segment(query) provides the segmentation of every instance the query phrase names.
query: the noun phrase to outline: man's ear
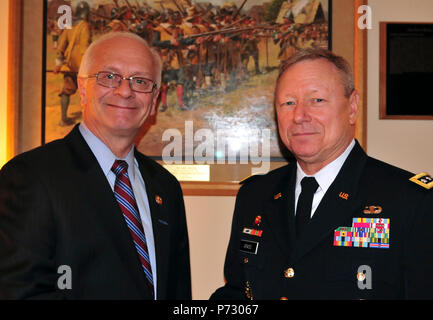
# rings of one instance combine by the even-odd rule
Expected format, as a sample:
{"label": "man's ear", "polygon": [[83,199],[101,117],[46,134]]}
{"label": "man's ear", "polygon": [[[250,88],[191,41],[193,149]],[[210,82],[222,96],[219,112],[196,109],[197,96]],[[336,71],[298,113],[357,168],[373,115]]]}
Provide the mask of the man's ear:
{"label": "man's ear", "polygon": [[357,90],[354,90],[350,96],[349,99],[349,120],[350,124],[355,125],[359,112],[359,106],[360,96]]}
{"label": "man's ear", "polygon": [[77,79],[78,87],[78,91],[80,95],[81,99],[81,104],[83,107],[87,105],[87,103],[85,81],[87,81],[88,80],[83,78],[79,78]]}
{"label": "man's ear", "polygon": [[150,116],[154,116],[156,113],[157,107],[159,103],[159,99],[161,89],[159,87],[158,90],[157,88],[153,94],[151,110]]}

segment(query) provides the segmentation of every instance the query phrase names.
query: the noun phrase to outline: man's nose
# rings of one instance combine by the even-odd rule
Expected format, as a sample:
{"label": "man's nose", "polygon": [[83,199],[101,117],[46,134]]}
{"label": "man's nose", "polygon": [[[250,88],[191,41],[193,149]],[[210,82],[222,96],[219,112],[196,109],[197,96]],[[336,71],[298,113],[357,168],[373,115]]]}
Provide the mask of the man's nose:
{"label": "man's nose", "polygon": [[298,123],[307,122],[311,120],[311,118],[309,114],[309,106],[303,101],[299,101],[294,109],[294,114],[293,118],[295,123]]}
{"label": "man's nose", "polygon": [[125,79],[121,79],[119,86],[114,90],[114,94],[117,94],[125,98],[128,98],[133,95],[133,92],[130,86],[130,80]]}

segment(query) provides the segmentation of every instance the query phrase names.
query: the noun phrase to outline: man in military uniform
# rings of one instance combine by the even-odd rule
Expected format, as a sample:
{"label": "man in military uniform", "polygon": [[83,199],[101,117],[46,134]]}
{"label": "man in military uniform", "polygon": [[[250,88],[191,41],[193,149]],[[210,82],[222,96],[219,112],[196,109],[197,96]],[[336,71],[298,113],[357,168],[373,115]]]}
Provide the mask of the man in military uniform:
{"label": "man in military uniform", "polygon": [[75,122],[66,116],[70,101],[70,96],[74,94],[77,90],[77,75],[82,57],[85,51],[91,42],[91,36],[90,25],[88,21],[90,10],[89,5],[84,0],[77,5],[73,18],[73,25],[72,29],[65,29],[61,34],[58,43],[55,73],[59,72],[63,73],[64,81],[63,87],[60,92],[61,116],[60,126],[66,126],[71,125]]}
{"label": "man in military uniform", "polygon": [[367,156],[355,138],[355,125],[358,114],[359,94],[354,88],[353,79],[349,65],[344,59],[324,49],[306,49],[298,52],[285,62],[278,77],[275,94],[275,102],[280,138],[296,159],[287,165],[261,176],[254,176],[244,181],[237,196],[230,239],[224,268],[226,284],[212,295],[214,299],[432,299],[433,294],[433,179],[426,173],[416,175]]}

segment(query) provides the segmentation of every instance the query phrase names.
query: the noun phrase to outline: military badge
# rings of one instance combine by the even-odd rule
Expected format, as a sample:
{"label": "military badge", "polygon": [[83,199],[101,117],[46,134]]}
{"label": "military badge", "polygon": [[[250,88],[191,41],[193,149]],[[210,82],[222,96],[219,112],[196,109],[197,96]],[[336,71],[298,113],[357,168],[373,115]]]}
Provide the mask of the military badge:
{"label": "military badge", "polygon": [[276,200],[282,197],[281,191],[280,193],[279,193],[275,195],[274,196],[274,200]]}
{"label": "military badge", "polygon": [[243,233],[246,234],[252,235],[255,236],[261,237],[263,232],[262,230],[258,230],[249,228],[243,228]]}
{"label": "military badge", "polygon": [[424,172],[422,173],[420,173],[410,178],[409,180],[427,189],[431,189],[433,186],[433,178],[428,174]]}
{"label": "military badge", "polygon": [[369,205],[371,206],[365,206],[365,207],[363,211],[364,214],[378,214],[382,212],[382,207],[380,206],[375,206]]}
{"label": "military badge", "polygon": [[382,248],[386,249],[389,248],[390,228],[390,219],[374,218],[353,218],[352,227],[340,227],[334,230],[334,246],[373,248]]}
{"label": "military badge", "polygon": [[261,222],[261,216],[260,215],[256,217],[254,223],[256,226],[259,226]]}
{"label": "military badge", "polygon": [[342,192],[340,192],[339,195],[339,197],[344,199],[347,200],[348,200],[349,196],[349,194]]}
{"label": "military badge", "polygon": [[156,203],[160,205],[162,205],[162,198],[158,195],[156,195],[155,198]]}

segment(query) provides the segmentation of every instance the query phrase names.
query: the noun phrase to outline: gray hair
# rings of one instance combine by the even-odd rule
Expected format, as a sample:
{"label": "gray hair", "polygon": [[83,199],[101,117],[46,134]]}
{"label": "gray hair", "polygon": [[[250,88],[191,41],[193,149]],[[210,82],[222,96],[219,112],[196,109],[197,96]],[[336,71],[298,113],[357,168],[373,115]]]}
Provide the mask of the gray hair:
{"label": "gray hair", "polygon": [[143,44],[150,51],[153,58],[156,69],[156,84],[159,89],[161,82],[162,62],[159,54],[157,50],[149,45],[146,40],[142,38],[134,33],[121,31],[122,32],[110,32],[100,37],[89,45],[82,58],[78,74],[79,77],[87,77],[90,67],[96,58],[94,54],[95,48],[101,43],[107,40],[118,38],[126,38],[130,39],[135,40]]}
{"label": "gray hair", "polygon": [[306,48],[298,51],[281,64],[277,81],[277,83],[283,73],[289,68],[299,62],[307,60],[311,60],[324,59],[334,65],[338,70],[341,76],[342,84],[343,85],[346,98],[347,98],[351,95],[355,88],[354,83],[352,71],[350,64],[344,58],[333,53],[331,51],[319,48]]}

